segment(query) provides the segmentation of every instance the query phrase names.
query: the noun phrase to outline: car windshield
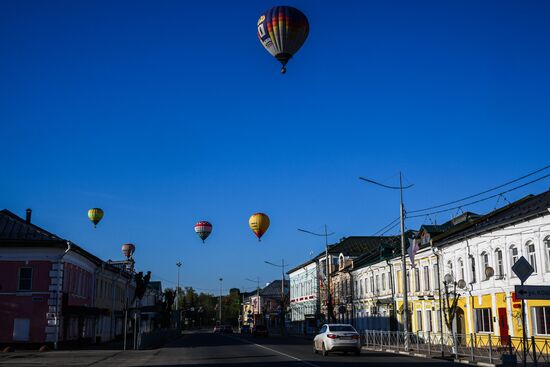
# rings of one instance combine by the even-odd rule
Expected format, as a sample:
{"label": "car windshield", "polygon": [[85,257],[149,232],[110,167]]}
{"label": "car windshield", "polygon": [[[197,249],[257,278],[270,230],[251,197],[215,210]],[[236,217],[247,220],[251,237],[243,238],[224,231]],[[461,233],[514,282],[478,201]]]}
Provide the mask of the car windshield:
{"label": "car windshield", "polygon": [[337,331],[353,332],[357,331],[351,326],[343,325],[337,325],[333,326],[330,326],[330,331],[338,332]]}

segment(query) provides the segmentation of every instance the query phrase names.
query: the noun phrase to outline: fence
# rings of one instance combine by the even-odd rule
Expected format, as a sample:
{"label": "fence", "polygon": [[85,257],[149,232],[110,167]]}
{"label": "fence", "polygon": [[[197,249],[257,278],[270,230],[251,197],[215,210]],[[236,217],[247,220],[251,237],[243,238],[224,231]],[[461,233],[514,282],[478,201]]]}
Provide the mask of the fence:
{"label": "fence", "polygon": [[[550,339],[532,337],[527,339],[525,352],[522,337],[496,336],[488,333],[480,334],[443,334],[435,332],[421,332],[407,333],[395,331],[366,330],[364,334],[364,343],[367,348],[378,350],[404,351],[432,356],[453,357],[472,362],[483,362],[493,364],[506,364],[523,363],[524,359],[527,363],[535,365],[550,364]],[[405,340],[409,343],[406,347]]]}

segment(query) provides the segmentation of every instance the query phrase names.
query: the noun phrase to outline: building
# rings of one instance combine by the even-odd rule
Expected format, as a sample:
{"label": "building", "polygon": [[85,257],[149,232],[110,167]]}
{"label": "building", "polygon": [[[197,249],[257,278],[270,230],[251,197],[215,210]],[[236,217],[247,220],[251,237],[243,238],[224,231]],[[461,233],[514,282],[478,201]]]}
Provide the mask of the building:
{"label": "building", "polygon": [[292,325],[298,332],[306,334],[313,334],[318,329],[317,320],[319,316],[319,304],[320,300],[319,296],[318,261],[319,256],[310,260],[288,271],[290,287],[290,303],[289,307],[290,319]]}

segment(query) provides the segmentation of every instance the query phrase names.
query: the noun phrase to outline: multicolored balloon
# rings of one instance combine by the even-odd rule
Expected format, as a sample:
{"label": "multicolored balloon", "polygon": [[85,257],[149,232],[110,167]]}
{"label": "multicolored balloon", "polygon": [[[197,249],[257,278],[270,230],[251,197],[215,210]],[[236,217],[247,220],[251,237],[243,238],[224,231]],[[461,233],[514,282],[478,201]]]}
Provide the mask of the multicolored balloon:
{"label": "multicolored balloon", "polygon": [[299,10],[293,7],[287,6],[277,6],[270,9],[261,15],[257,23],[257,34],[259,39],[266,50],[282,64],[281,73],[286,73],[286,65],[289,60],[302,46],[309,34],[309,23],[306,16]]}
{"label": "multicolored balloon", "polygon": [[195,224],[194,229],[195,231],[202,240],[204,244],[206,238],[209,236],[212,230],[212,224],[207,221],[200,221]]}
{"label": "multicolored balloon", "polygon": [[252,230],[258,238],[259,241],[261,241],[261,238],[265,232],[266,232],[269,227],[270,223],[269,217],[266,214],[262,213],[254,213],[249,219],[249,225]]}
{"label": "multicolored balloon", "polygon": [[131,244],[132,243],[122,244],[122,252],[128,259],[132,257],[135,251],[135,245]]}
{"label": "multicolored balloon", "polygon": [[102,219],[104,215],[104,211],[100,208],[93,208],[88,210],[88,215],[89,219],[93,222],[94,226],[95,229],[96,227],[96,226]]}

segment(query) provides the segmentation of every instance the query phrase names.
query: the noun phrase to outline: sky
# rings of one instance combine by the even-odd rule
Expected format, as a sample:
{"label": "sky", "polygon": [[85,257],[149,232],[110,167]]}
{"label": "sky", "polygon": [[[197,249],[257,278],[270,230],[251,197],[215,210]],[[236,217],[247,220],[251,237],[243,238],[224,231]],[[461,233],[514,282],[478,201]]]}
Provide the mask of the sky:
{"label": "sky", "polygon": [[[297,228],[320,232],[328,225],[331,243],[351,235],[371,235],[399,216],[399,193],[358,180],[359,175],[396,186],[402,171],[405,184],[415,184],[404,196],[407,211],[435,205],[480,192],[550,164],[548,138],[550,131],[550,1],[286,1],[308,16],[311,31],[303,47],[288,64],[286,75],[279,74],[280,65],[262,46],[256,36],[256,21],[265,10],[279,4],[263,0],[235,1],[35,1],[3,0],[0,4],[0,142],[3,157],[0,180],[0,206],[24,217],[26,208],[33,208],[33,223],[78,244],[103,259],[121,259],[120,245],[129,242],[136,244],[136,266],[172,288],[177,280],[176,261],[182,261],[181,284],[206,292],[219,292],[221,277],[224,293],[231,287],[252,290],[256,284],[245,279],[259,278],[262,284],[281,277],[281,269],[263,263],[267,261],[298,265],[324,249],[324,239],[302,233]],[[271,227],[259,243],[248,227],[248,217],[257,211],[269,214]],[[550,188],[549,177],[504,195],[509,202]],[[459,210],[427,217],[407,219],[406,228],[417,229],[422,223],[445,222]],[[213,233],[203,245],[192,229],[199,219],[213,223]],[[463,209],[485,214],[506,202],[495,198]],[[106,216],[95,230],[87,219],[88,208],[103,207]]]}

